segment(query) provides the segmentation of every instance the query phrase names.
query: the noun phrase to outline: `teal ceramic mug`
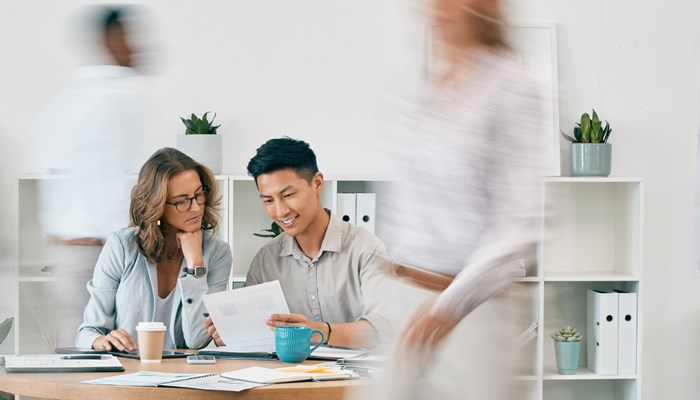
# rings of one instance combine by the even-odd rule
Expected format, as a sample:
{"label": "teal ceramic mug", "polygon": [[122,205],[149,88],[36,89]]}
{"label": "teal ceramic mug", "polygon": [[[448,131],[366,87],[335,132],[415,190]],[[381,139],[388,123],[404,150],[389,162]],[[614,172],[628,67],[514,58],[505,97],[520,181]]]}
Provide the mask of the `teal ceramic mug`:
{"label": "teal ceramic mug", "polygon": [[[325,337],[322,331],[315,329],[313,330],[305,326],[281,326],[275,328],[275,350],[278,358],[285,363],[299,363],[303,361],[317,348],[325,341]],[[319,333],[322,341],[312,348],[311,345],[311,339],[314,333]]]}

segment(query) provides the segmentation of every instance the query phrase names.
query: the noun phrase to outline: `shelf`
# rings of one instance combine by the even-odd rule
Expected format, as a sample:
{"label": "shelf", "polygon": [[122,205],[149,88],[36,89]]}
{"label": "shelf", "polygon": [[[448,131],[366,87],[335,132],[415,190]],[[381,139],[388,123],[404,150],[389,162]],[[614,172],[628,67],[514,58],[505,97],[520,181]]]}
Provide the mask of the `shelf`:
{"label": "shelf", "polygon": [[549,282],[554,282],[558,281],[567,282],[609,282],[623,281],[638,282],[641,277],[633,275],[620,273],[610,272],[580,271],[550,271],[545,273],[544,281]]}
{"label": "shelf", "polygon": [[550,183],[578,183],[582,182],[589,183],[637,183],[642,182],[642,178],[626,177],[545,177],[543,182]]}
{"label": "shelf", "polygon": [[545,369],[543,376],[543,380],[557,380],[561,381],[566,380],[570,381],[577,380],[629,380],[638,379],[637,375],[599,375],[585,367],[579,367],[574,375],[560,375],[555,368],[549,369]]}
{"label": "shelf", "polygon": [[55,276],[52,276],[49,275],[45,276],[27,276],[19,277],[18,279],[19,283],[38,282],[55,282],[59,279]]}
{"label": "shelf", "polygon": [[514,380],[519,381],[537,381],[538,379],[536,375],[517,375],[513,377]]}
{"label": "shelf", "polygon": [[514,278],[513,281],[518,282],[526,282],[535,283],[539,282],[539,278],[537,277],[516,277],[518,278]]}

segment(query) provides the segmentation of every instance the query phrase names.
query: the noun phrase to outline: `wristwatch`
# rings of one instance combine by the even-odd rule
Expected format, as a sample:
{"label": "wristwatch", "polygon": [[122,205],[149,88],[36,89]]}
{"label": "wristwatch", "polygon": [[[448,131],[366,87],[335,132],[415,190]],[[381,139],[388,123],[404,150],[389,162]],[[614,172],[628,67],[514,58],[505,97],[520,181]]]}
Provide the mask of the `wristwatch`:
{"label": "wristwatch", "polygon": [[195,266],[191,268],[189,267],[185,267],[183,271],[188,275],[191,275],[195,277],[195,278],[199,278],[205,276],[207,270],[205,266]]}

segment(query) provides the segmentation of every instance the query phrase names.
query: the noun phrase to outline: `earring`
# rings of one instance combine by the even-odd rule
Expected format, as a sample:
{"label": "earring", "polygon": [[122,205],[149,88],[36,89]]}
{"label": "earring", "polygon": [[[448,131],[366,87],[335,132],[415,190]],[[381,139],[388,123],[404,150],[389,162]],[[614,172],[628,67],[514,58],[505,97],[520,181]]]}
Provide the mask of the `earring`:
{"label": "earring", "polygon": [[157,220],[157,225],[160,226],[161,225],[161,221],[159,220]]}

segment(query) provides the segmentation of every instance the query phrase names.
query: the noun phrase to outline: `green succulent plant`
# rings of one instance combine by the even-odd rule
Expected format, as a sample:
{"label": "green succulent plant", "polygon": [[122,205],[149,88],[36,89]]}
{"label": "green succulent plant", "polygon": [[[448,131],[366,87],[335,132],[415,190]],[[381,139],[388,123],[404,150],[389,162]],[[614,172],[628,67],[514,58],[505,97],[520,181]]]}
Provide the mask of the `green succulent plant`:
{"label": "green succulent plant", "polygon": [[199,118],[193,113],[189,119],[180,118],[186,127],[185,135],[196,134],[215,134],[220,125],[213,126],[213,122],[216,116],[216,113],[210,122],[207,118],[209,112],[205,112],[201,118]]}
{"label": "green succulent plant", "polygon": [[570,136],[561,131],[562,136],[567,140],[573,143],[606,143],[612,130],[608,121],[605,121],[605,127],[602,126],[602,123],[594,108],[592,112],[592,117],[587,113],[582,114],[580,121],[576,123],[576,127],[574,127],[574,137]]}
{"label": "green succulent plant", "polygon": [[579,332],[577,332],[576,328],[570,326],[566,326],[559,329],[550,335],[556,342],[580,342],[583,337]]}
{"label": "green succulent plant", "polygon": [[260,237],[273,238],[277,236],[283,232],[283,229],[277,224],[273,221],[269,229],[264,229],[257,233],[253,233],[253,235]]}

